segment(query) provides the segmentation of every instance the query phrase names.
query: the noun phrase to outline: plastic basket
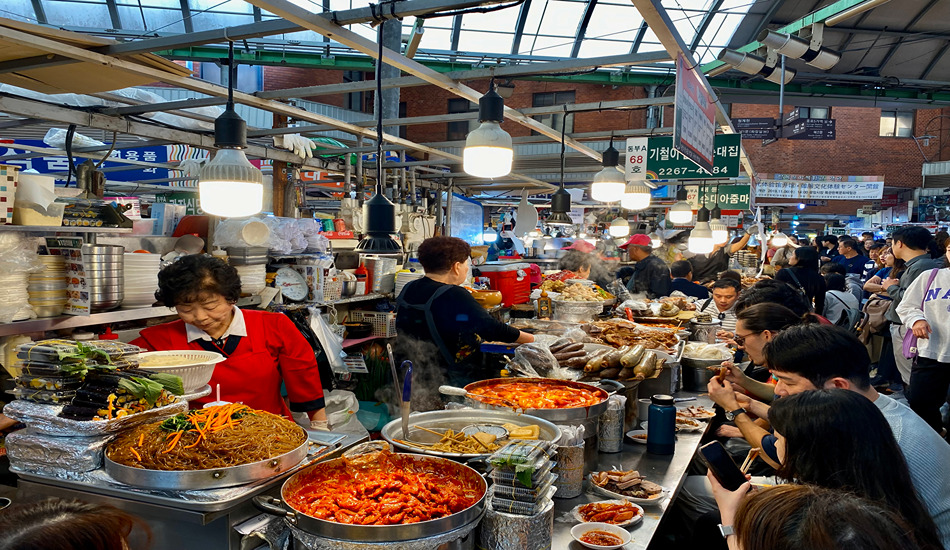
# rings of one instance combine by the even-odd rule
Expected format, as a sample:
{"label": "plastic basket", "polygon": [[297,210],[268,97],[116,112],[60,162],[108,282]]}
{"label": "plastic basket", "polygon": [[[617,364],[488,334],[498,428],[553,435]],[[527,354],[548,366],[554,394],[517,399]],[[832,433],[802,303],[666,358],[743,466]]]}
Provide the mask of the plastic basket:
{"label": "plastic basket", "polygon": [[373,325],[372,337],[380,338],[394,338],[396,335],[396,316],[394,312],[376,312],[356,310],[350,312],[350,320],[357,322],[367,322]]}
{"label": "plastic basket", "polygon": [[331,302],[339,300],[342,296],[343,282],[341,279],[327,279],[325,278],[323,282],[323,289],[322,302]]}

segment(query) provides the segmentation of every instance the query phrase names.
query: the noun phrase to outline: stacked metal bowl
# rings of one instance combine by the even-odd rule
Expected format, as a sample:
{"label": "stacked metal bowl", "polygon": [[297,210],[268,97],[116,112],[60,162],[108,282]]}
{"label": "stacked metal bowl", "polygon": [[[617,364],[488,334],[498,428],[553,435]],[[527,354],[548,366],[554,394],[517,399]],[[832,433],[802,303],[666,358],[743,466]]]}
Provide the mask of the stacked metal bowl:
{"label": "stacked metal bowl", "polygon": [[90,306],[93,311],[104,311],[116,308],[121,304],[124,297],[124,247],[120,245],[97,245],[87,244],[82,246],[82,253],[86,280],[90,294]]}

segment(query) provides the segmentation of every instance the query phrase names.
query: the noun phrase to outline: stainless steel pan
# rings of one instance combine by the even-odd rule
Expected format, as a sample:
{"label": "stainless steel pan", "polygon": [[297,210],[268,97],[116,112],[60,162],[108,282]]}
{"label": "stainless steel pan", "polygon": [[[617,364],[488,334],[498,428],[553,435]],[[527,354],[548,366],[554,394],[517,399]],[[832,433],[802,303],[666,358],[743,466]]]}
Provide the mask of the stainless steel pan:
{"label": "stainless steel pan", "polygon": [[[603,380],[599,383],[613,387],[609,391],[592,384],[574,381],[539,378],[501,378],[484,380],[466,385],[464,389],[469,392],[475,389],[506,382],[535,382],[582,389],[595,392],[601,398],[599,402],[588,407],[582,407],[547,409],[520,409],[515,411],[546,420],[553,423],[569,423],[574,424],[592,418],[597,418],[606,410],[608,397],[617,391],[623,389],[623,385],[611,380]],[[510,407],[487,403],[466,396],[466,402],[475,408],[487,409],[514,410]]]}

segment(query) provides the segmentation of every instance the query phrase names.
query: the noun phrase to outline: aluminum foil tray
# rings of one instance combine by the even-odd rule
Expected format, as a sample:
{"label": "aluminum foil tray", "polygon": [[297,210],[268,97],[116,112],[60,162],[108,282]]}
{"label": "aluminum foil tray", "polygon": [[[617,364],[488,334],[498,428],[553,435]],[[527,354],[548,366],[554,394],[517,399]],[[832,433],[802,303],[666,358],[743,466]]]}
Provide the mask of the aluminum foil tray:
{"label": "aluminum foil tray", "polygon": [[86,437],[107,435],[145,423],[182,413],[188,410],[188,402],[179,400],[175,403],[120,418],[104,421],[78,421],[59,417],[62,406],[37,403],[17,399],[3,407],[3,414],[24,423],[36,433],[54,436],[71,437]]}

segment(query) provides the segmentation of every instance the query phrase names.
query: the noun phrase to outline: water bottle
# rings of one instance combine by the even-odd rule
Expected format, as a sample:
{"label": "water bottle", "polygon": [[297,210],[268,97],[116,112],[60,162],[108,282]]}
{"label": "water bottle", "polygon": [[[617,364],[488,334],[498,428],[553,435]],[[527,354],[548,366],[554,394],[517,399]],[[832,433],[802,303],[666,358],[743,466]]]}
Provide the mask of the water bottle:
{"label": "water bottle", "polygon": [[647,452],[652,454],[665,455],[673,455],[675,448],[675,420],[676,410],[673,397],[668,395],[653,395],[648,414]]}

